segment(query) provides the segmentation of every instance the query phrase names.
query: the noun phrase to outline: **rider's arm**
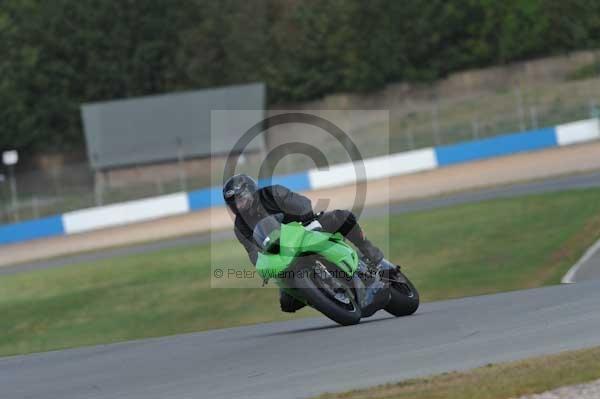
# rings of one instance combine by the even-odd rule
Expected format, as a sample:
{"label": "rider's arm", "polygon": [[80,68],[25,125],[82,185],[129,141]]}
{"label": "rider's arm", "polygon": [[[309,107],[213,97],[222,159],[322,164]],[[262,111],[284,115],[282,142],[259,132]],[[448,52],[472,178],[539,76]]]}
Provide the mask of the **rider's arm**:
{"label": "rider's arm", "polygon": [[252,237],[252,233],[247,226],[244,226],[241,224],[236,223],[234,229],[235,236],[238,240],[244,247],[248,254],[250,260],[253,265],[255,265],[258,257],[258,250],[256,246]]}
{"label": "rider's arm", "polygon": [[306,222],[315,218],[312,206],[311,200],[303,195],[294,192],[281,185],[274,185],[272,188],[272,195],[277,205],[285,215],[287,220],[292,220],[302,222]]}

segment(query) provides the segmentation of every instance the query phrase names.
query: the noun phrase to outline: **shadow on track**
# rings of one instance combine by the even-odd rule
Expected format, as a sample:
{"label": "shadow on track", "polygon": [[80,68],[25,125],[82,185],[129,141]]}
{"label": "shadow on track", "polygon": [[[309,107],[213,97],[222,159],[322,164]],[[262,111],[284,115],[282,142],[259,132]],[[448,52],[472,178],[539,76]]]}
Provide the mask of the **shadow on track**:
{"label": "shadow on track", "polygon": [[392,320],[403,319],[411,318],[419,316],[419,313],[409,316],[399,318],[392,316],[383,316],[371,319],[367,319],[363,320],[358,324],[353,326],[343,326],[336,324],[332,321],[331,324],[297,329],[286,331],[282,331],[271,333],[262,334],[258,334],[253,336],[255,338],[267,337],[282,336],[314,332],[330,330],[331,329],[343,329],[348,328],[359,327],[366,324],[383,322]]}

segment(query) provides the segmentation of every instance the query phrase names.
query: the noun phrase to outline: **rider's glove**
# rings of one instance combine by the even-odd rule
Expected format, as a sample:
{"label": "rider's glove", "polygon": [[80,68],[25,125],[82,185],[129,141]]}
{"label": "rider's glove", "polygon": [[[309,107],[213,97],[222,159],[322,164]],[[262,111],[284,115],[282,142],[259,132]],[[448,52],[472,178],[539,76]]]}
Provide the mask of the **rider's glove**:
{"label": "rider's glove", "polygon": [[320,231],[322,230],[322,226],[318,220],[313,220],[312,222],[305,226],[306,229],[312,231]]}

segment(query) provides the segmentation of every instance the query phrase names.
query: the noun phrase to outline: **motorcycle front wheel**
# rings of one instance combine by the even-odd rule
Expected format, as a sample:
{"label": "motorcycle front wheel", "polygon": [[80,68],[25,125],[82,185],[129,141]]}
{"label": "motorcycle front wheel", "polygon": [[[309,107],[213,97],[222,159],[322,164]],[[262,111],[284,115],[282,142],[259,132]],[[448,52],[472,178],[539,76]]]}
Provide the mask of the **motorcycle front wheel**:
{"label": "motorcycle front wheel", "polygon": [[351,279],[348,275],[320,256],[306,256],[301,259],[300,266],[294,268],[293,286],[299,290],[309,305],[337,323],[345,326],[359,324],[361,317],[361,310],[357,300],[355,292],[351,285]]}

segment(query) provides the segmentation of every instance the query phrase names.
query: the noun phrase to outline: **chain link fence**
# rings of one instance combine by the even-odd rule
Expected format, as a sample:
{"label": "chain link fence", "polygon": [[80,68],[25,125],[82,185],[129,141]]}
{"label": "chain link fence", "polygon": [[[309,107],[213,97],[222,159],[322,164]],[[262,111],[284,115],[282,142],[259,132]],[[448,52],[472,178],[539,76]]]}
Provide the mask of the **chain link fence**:
{"label": "chain link fence", "polygon": [[[509,133],[542,128],[583,119],[598,117],[600,113],[600,78],[569,82],[550,86],[521,87],[490,95],[475,95],[451,99],[436,99],[410,107],[390,108],[390,125],[375,121],[365,126],[343,126],[365,158],[433,146],[446,145],[468,140],[474,140]],[[216,172],[222,167],[220,158],[214,158],[210,167],[204,166],[191,171],[187,164],[192,160],[181,160],[173,165],[179,171],[166,177],[160,174],[151,179],[132,179],[126,184],[117,185],[104,181],[85,163],[65,166],[54,171],[37,171],[17,174],[16,179],[17,196],[12,194],[7,171],[0,172],[6,177],[0,179],[0,223],[8,223],[62,213],[79,209],[177,192],[193,190],[209,186],[212,180],[212,169]],[[310,158],[291,155],[279,163],[275,169],[275,173],[293,173],[314,167]],[[330,163],[347,162],[347,155],[334,140],[326,140],[318,145],[326,154]],[[254,156],[246,159],[239,169],[243,171],[256,171],[262,161],[262,156]]]}

